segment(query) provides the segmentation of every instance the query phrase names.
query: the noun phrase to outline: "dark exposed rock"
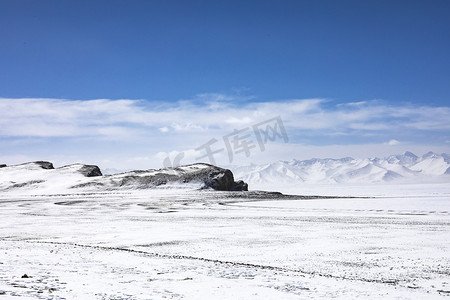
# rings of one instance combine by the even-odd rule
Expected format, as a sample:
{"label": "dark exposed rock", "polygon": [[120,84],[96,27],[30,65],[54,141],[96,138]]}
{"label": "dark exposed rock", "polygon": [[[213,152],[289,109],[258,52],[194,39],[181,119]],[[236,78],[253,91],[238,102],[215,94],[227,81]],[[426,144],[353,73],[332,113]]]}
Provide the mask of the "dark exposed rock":
{"label": "dark exposed rock", "polygon": [[105,186],[106,185],[102,182],[85,182],[87,183],[78,184],[71,187],[72,188],[83,188],[87,187],[94,188],[101,188]]}
{"label": "dark exposed rock", "polygon": [[52,163],[51,162],[43,161],[35,161],[37,162],[33,162],[38,165],[43,169],[54,169],[54,167]]}
{"label": "dark exposed rock", "polygon": [[224,191],[244,191],[248,190],[248,185],[241,181],[235,183],[233,174],[230,170],[206,164],[197,164],[200,165],[206,165],[209,167],[198,170],[198,173],[189,173],[185,176],[185,180],[193,181],[197,178],[204,182],[206,188],[211,188],[215,190]]}
{"label": "dark exposed rock", "polygon": [[0,168],[7,167],[7,165],[5,164],[0,164]]}
{"label": "dark exposed rock", "polygon": [[229,170],[220,168],[210,165],[210,167],[212,170],[208,175],[207,179],[205,182],[206,187],[209,187],[216,190],[225,191],[248,191],[248,184],[241,180],[236,182],[235,183],[233,173]]}
{"label": "dark exposed rock", "polygon": [[188,166],[173,168],[169,168],[156,171],[152,170],[144,171],[135,171],[109,176],[110,184],[114,187],[131,187],[144,189],[163,185],[169,183],[191,183],[200,182],[204,184],[203,188],[210,188],[221,191],[248,191],[248,185],[242,181],[235,182],[234,179],[233,174],[230,170],[221,168],[207,164],[194,164]]}
{"label": "dark exposed rock", "polygon": [[214,190],[227,191],[233,190],[234,184],[234,177],[231,171],[227,169],[223,169],[211,166],[210,171],[208,168],[208,174],[206,174],[205,186],[214,189]]}
{"label": "dark exposed rock", "polygon": [[236,182],[234,182],[234,183],[232,191],[248,191],[248,184],[241,180],[240,180]]}
{"label": "dark exposed rock", "polygon": [[10,186],[9,189],[19,188],[26,187],[32,187],[33,185],[37,185],[37,184],[45,182],[44,180],[33,180],[29,181],[21,183],[17,183]]}
{"label": "dark exposed rock", "polygon": [[85,165],[78,171],[81,173],[85,176],[87,177],[91,177],[102,176],[102,175],[101,171],[99,167],[94,165]]}
{"label": "dark exposed rock", "polygon": [[111,181],[115,186],[120,187],[134,187],[142,189],[163,185],[169,182],[175,182],[181,178],[175,175],[163,174],[157,174],[145,176],[139,176],[132,174],[135,172],[130,172],[130,175],[126,175],[116,179],[115,176],[111,176]]}

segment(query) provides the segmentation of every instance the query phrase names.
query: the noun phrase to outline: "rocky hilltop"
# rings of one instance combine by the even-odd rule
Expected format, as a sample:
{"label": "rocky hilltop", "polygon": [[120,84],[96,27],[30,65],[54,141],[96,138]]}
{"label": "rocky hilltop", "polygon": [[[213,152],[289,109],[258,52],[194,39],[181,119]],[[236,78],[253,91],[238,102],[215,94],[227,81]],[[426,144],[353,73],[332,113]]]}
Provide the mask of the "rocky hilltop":
{"label": "rocky hilltop", "polygon": [[146,189],[160,187],[175,188],[192,187],[202,189],[210,189],[222,191],[248,191],[248,185],[242,181],[235,181],[233,174],[230,170],[207,164],[195,164],[173,168],[168,168],[156,170],[140,170],[111,175],[103,175],[99,167],[92,165],[76,164],[55,168],[51,162],[38,161],[19,165],[9,166],[3,165],[0,169],[0,191],[7,192],[19,191],[24,192],[32,192],[55,193],[73,191],[105,191],[121,189]]}

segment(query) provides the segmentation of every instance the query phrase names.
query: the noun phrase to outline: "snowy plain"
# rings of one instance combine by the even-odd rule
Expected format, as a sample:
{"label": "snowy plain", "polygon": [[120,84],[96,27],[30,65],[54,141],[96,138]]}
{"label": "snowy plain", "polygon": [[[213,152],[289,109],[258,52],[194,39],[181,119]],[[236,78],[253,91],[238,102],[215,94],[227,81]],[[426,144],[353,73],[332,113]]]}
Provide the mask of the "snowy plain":
{"label": "snowy plain", "polygon": [[261,188],[302,195],[351,196],[356,198],[266,199],[246,197],[244,192],[199,191],[192,188],[163,188],[106,192],[67,193],[63,194],[1,193],[0,198],[0,299],[122,299],[355,299],[440,299],[450,296],[450,184],[415,185],[329,185],[265,186]]}

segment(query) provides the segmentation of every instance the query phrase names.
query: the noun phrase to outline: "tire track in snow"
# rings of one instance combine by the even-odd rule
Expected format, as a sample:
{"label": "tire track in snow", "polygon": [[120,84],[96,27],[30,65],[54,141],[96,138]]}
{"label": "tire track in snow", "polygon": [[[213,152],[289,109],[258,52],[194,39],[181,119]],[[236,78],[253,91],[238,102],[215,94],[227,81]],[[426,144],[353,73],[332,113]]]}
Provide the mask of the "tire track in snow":
{"label": "tire track in snow", "polygon": [[17,240],[10,239],[9,241],[22,242],[40,244],[47,244],[68,246],[92,249],[104,251],[119,251],[132,253],[151,257],[155,258],[170,259],[185,260],[206,262],[224,266],[227,267],[240,267],[263,270],[302,274],[303,275],[316,276],[341,280],[359,281],[360,282],[396,285],[400,283],[400,280],[396,279],[383,280],[379,279],[351,278],[343,276],[338,276],[330,274],[325,274],[313,271],[307,271],[299,269],[293,269],[284,267],[238,262],[207,258],[185,255],[176,255],[162,254],[154,252],[150,252],[120,247],[116,247],[92,245],[72,243],[45,241]]}

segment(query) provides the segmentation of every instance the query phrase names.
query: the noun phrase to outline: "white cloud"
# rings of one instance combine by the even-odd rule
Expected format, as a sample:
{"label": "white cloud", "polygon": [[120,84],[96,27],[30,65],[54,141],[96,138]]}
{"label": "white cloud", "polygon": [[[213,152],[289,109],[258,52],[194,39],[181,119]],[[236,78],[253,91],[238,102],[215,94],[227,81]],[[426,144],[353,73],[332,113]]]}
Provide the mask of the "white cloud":
{"label": "white cloud", "polygon": [[[351,147],[356,144],[377,144],[388,148],[429,143],[420,139],[436,136],[435,142],[444,133],[441,144],[449,146],[445,142],[450,134],[450,107],[386,105],[381,101],[366,101],[336,104],[326,99],[293,99],[261,102],[235,101],[236,97],[218,94],[203,94],[191,100],[184,100],[176,102],[155,102],[125,99],[117,100],[102,99],[90,100],[42,99],[37,98],[21,99],[0,98],[0,136],[3,155],[19,152],[24,154],[28,148],[42,149],[43,145],[47,145],[48,149],[44,149],[42,153],[60,152],[67,153],[67,148],[73,148],[72,155],[77,155],[82,145],[88,145],[86,152],[106,153],[101,159],[134,163],[128,157],[146,157],[140,163],[148,163],[156,159],[154,153],[163,152],[173,159],[181,150],[186,153],[183,161],[194,161],[200,154],[192,150],[204,144],[212,138],[218,139],[221,144],[219,148],[224,148],[222,137],[236,129],[243,129],[264,121],[280,115],[288,133],[291,145],[304,143],[304,146],[291,148],[286,143],[280,142],[284,150],[279,152],[285,156],[288,151],[303,151],[314,154],[303,147],[314,149],[318,145],[342,144],[342,147]],[[229,160],[225,151],[219,155],[225,161]],[[342,148],[327,146],[329,151]],[[299,153],[293,153],[288,157],[298,157]],[[393,135],[403,143],[393,139],[388,141]],[[256,159],[258,155],[253,155],[251,159]],[[53,142],[62,140],[58,145]],[[269,155],[268,151],[260,155]],[[278,153],[269,153],[275,157]]]}
{"label": "white cloud", "polygon": [[198,123],[192,123],[187,121],[185,122],[180,122],[172,123],[171,126],[175,131],[182,132],[200,132],[205,131],[208,129]]}
{"label": "white cloud", "polygon": [[240,118],[232,117],[224,121],[227,123],[235,125],[241,125],[250,124],[252,121],[252,119],[248,117]]}
{"label": "white cloud", "polygon": [[[403,130],[450,130],[450,107],[418,107],[388,106],[375,102],[362,102],[331,106],[326,99],[306,99],[265,102],[253,102],[242,104],[224,101],[220,103],[220,108],[187,100],[171,103],[153,103],[140,100],[114,100],[102,99],[79,101],[60,99],[2,99],[0,101],[0,110],[3,114],[0,118],[0,136],[55,137],[104,137],[120,139],[129,136],[164,133],[171,129],[175,131],[193,133],[209,132],[213,134],[227,132],[238,126],[247,126],[280,115],[286,126],[293,130],[313,130],[326,131],[326,135],[337,134],[350,134],[356,130],[363,131]],[[207,95],[217,101],[231,98],[220,94]],[[200,98],[207,97],[200,94]]]}
{"label": "white cloud", "polygon": [[385,144],[392,146],[398,145],[401,143],[397,140],[393,139],[389,141]]}
{"label": "white cloud", "polygon": [[200,93],[202,94],[198,94],[192,99],[191,100],[204,102],[207,103],[213,103],[227,101],[241,101],[250,100],[254,98],[253,96],[248,96],[230,95],[218,93]]}

